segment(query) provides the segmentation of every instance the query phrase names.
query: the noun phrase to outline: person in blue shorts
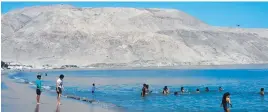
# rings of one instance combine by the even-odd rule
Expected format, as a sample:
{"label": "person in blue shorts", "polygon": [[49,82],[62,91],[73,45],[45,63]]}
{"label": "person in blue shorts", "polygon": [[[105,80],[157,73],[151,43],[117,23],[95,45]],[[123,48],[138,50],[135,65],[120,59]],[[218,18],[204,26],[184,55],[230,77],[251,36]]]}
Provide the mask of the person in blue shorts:
{"label": "person in blue shorts", "polygon": [[36,96],[37,104],[40,104],[40,100],[41,90],[42,86],[41,75],[37,75],[37,79],[35,83],[36,83],[36,88],[37,86],[36,90],[37,98]]}

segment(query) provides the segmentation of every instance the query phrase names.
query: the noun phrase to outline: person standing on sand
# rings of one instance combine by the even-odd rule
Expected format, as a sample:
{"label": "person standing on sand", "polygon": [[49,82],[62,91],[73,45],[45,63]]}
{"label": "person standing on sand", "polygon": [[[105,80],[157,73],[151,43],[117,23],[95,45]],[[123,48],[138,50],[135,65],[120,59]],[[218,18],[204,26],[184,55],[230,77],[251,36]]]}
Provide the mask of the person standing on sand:
{"label": "person standing on sand", "polygon": [[231,101],[230,98],[230,94],[231,93],[228,92],[224,93],[224,94],[222,98],[222,101],[221,106],[223,106],[224,112],[230,112],[230,109],[228,108],[232,107]]}
{"label": "person standing on sand", "polygon": [[60,98],[62,94],[63,84],[63,80],[64,76],[62,73],[57,80],[56,82],[56,86],[57,98],[57,104],[60,105],[61,105],[60,100]]}
{"label": "person standing on sand", "polygon": [[41,90],[42,86],[41,75],[37,75],[37,79],[35,83],[36,83],[36,88],[37,86],[36,90],[37,98],[36,96],[37,104],[40,104],[40,100]]}
{"label": "person standing on sand", "polygon": [[95,84],[93,82],[92,86],[93,84],[92,91],[92,95],[94,93],[96,88],[95,89]]}

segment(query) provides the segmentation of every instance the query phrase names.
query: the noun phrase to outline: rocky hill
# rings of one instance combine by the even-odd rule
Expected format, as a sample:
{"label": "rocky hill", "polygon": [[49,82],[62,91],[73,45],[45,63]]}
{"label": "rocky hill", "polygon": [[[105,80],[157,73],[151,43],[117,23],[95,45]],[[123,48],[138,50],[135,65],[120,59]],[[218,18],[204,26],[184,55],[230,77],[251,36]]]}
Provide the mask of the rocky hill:
{"label": "rocky hill", "polygon": [[74,65],[88,66],[87,65],[100,67],[105,66],[165,66],[188,65],[211,65],[234,64],[243,64],[264,63],[268,63],[268,29],[251,29],[229,28],[211,26],[181,11],[173,9],[147,9],[125,8],[78,8],[67,5],[54,5],[52,6],[46,6],[30,7],[11,11],[3,15],[1,23],[2,27],[1,36],[2,54],[1,58],[5,61],[17,61],[21,63],[39,66],[48,64],[57,66],[69,64]]}

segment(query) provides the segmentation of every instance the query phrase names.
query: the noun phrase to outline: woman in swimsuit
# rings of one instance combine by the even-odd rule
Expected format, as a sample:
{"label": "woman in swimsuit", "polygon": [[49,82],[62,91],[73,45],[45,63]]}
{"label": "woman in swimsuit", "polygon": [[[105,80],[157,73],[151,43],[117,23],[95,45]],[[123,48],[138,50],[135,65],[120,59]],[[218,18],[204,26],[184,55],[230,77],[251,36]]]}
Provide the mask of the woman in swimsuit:
{"label": "woman in swimsuit", "polygon": [[143,86],[141,96],[144,97],[145,97],[146,93],[146,84],[143,84]]}
{"label": "woman in swimsuit", "polygon": [[163,89],[163,92],[161,92],[165,95],[167,95],[169,92],[169,90],[166,85]]}
{"label": "woman in swimsuit", "polygon": [[230,112],[230,109],[228,108],[232,107],[231,101],[230,98],[230,94],[231,93],[228,92],[224,93],[224,94],[222,98],[222,101],[221,106],[223,106],[224,112]]}
{"label": "woman in swimsuit", "polygon": [[181,87],[181,93],[184,93],[184,87]]}

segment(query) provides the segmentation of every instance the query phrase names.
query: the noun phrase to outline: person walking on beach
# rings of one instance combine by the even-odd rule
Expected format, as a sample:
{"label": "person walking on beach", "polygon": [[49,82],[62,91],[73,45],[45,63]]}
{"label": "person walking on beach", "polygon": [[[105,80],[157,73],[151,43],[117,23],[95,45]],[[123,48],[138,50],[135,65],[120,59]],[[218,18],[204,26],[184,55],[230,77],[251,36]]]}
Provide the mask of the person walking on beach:
{"label": "person walking on beach", "polygon": [[230,94],[231,93],[228,92],[224,93],[224,94],[222,98],[222,101],[221,106],[223,106],[224,112],[230,112],[230,109],[228,108],[232,107],[231,101],[230,98]]}
{"label": "person walking on beach", "polygon": [[56,86],[57,98],[57,104],[60,105],[61,105],[60,100],[60,98],[62,94],[63,84],[63,80],[64,76],[62,73],[57,80],[56,82]]}
{"label": "person walking on beach", "polygon": [[93,82],[92,86],[93,84],[92,91],[92,95],[95,91],[95,84]]}
{"label": "person walking on beach", "polygon": [[261,88],[260,94],[263,96],[264,96],[264,88]]}
{"label": "person walking on beach", "polygon": [[161,92],[165,95],[169,94],[169,90],[166,85],[163,89],[163,92]]}
{"label": "person walking on beach", "polygon": [[37,98],[36,96],[37,104],[40,104],[40,99],[42,84],[41,79],[41,75],[37,75],[37,79],[35,83],[36,83],[36,88],[37,86],[36,90]]}

